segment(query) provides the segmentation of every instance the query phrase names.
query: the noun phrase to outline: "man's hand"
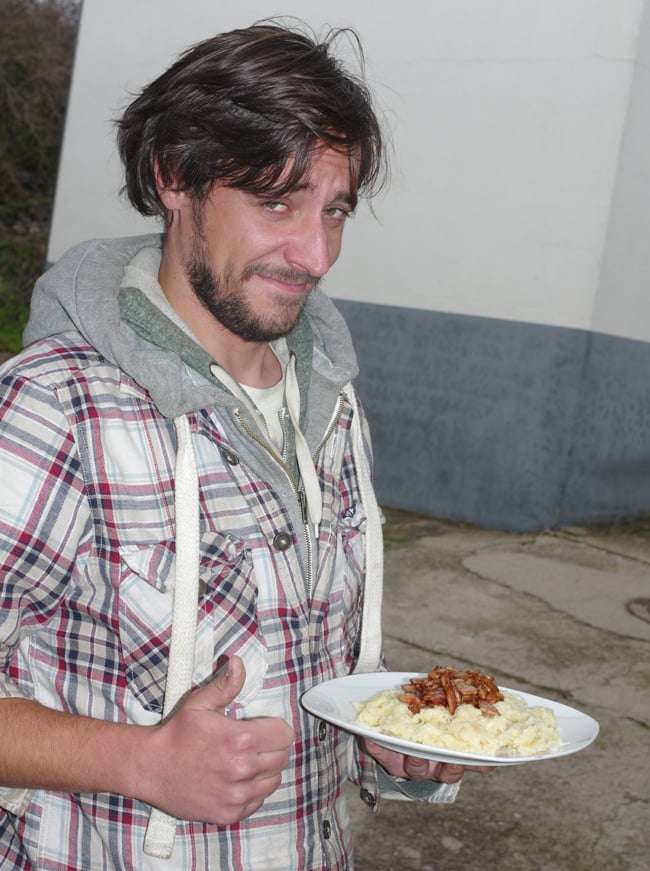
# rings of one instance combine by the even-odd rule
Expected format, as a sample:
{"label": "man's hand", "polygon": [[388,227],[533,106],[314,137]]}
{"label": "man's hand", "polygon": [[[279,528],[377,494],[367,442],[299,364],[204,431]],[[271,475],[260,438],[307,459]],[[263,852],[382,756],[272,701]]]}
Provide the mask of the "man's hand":
{"label": "man's hand", "polygon": [[189,694],[167,720],[155,727],[111,722],[50,709],[35,701],[18,698],[0,699],[0,733],[11,754],[0,754],[0,783],[5,787],[35,788],[67,792],[106,792],[140,799],[177,818],[227,825],[253,814],[280,784],[282,772],[288,763],[288,749],[294,741],[293,729],[279,717],[238,720],[225,716],[224,710],[242,689],[245,676],[244,663],[237,657],[231,658],[229,672],[221,671],[211,683]]}
{"label": "man's hand", "polygon": [[458,783],[462,778],[466,769],[484,774],[492,770],[492,767],[467,766],[431,761],[423,758],[410,756],[388,749],[362,738],[362,745],[364,750],[375,758],[389,774],[415,781],[431,780],[447,784]]}
{"label": "man's hand", "polygon": [[239,720],[225,716],[223,709],[235,699],[244,684],[245,670],[241,658],[233,656],[227,670],[222,670],[211,683],[190,693],[168,720],[152,729],[141,745],[147,764],[146,769],[139,763],[138,768],[146,780],[143,784],[134,784],[133,794],[177,818],[223,825],[233,824],[253,814],[280,785],[282,773],[288,763],[288,750],[294,739],[293,729],[280,718],[262,718]]}

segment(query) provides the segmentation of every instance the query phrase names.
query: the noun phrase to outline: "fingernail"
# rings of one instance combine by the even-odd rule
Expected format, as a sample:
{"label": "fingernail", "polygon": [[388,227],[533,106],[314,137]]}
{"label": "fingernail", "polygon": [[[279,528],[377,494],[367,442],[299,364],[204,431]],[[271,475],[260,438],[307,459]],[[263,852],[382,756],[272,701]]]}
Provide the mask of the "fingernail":
{"label": "fingernail", "polygon": [[214,677],[228,677],[230,673],[230,658],[225,655],[223,655],[218,658],[216,663],[217,669]]}

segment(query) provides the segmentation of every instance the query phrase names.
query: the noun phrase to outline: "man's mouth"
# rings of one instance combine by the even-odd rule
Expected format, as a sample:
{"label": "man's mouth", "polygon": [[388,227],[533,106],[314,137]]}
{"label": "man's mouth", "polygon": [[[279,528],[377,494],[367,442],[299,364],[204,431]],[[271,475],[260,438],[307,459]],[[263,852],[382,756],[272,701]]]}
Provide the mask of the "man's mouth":
{"label": "man's mouth", "polygon": [[259,268],[251,269],[251,274],[259,277],[273,284],[281,291],[292,294],[298,295],[308,293],[316,287],[321,279],[306,272],[300,270],[265,268]]}

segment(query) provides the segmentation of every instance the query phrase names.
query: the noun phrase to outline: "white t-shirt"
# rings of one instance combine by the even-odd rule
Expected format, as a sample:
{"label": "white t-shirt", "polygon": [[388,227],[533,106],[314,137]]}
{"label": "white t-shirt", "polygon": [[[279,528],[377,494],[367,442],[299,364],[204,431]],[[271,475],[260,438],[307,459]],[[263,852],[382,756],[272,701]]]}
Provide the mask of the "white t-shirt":
{"label": "white t-shirt", "polygon": [[280,454],[283,450],[284,436],[280,413],[284,404],[284,368],[283,376],[276,384],[268,388],[256,388],[241,384],[242,389],[246,392],[263,418],[271,440]]}

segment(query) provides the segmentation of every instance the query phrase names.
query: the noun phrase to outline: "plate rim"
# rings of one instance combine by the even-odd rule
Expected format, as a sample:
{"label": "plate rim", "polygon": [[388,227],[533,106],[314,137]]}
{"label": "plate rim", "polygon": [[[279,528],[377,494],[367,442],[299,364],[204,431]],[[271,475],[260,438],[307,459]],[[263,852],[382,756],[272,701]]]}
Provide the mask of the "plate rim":
{"label": "plate rim", "polygon": [[535,755],[511,757],[480,754],[426,745],[373,731],[369,728],[313,707],[311,697],[331,685],[344,683],[350,685],[386,675],[387,679],[394,678],[394,685],[372,688],[375,695],[384,690],[395,689],[402,683],[416,677],[426,677],[427,672],[378,671],[346,675],[326,680],[305,691],[301,697],[301,705],[311,714],[359,737],[364,737],[385,748],[432,760],[459,764],[501,766],[561,758],[583,750],[595,741],[600,731],[600,724],[592,716],[564,703],[508,687],[499,686],[500,690],[520,695],[531,705],[530,698],[538,705],[559,707],[567,711],[566,716],[574,715],[583,720],[591,727],[591,733],[582,741],[565,744],[556,750]]}

